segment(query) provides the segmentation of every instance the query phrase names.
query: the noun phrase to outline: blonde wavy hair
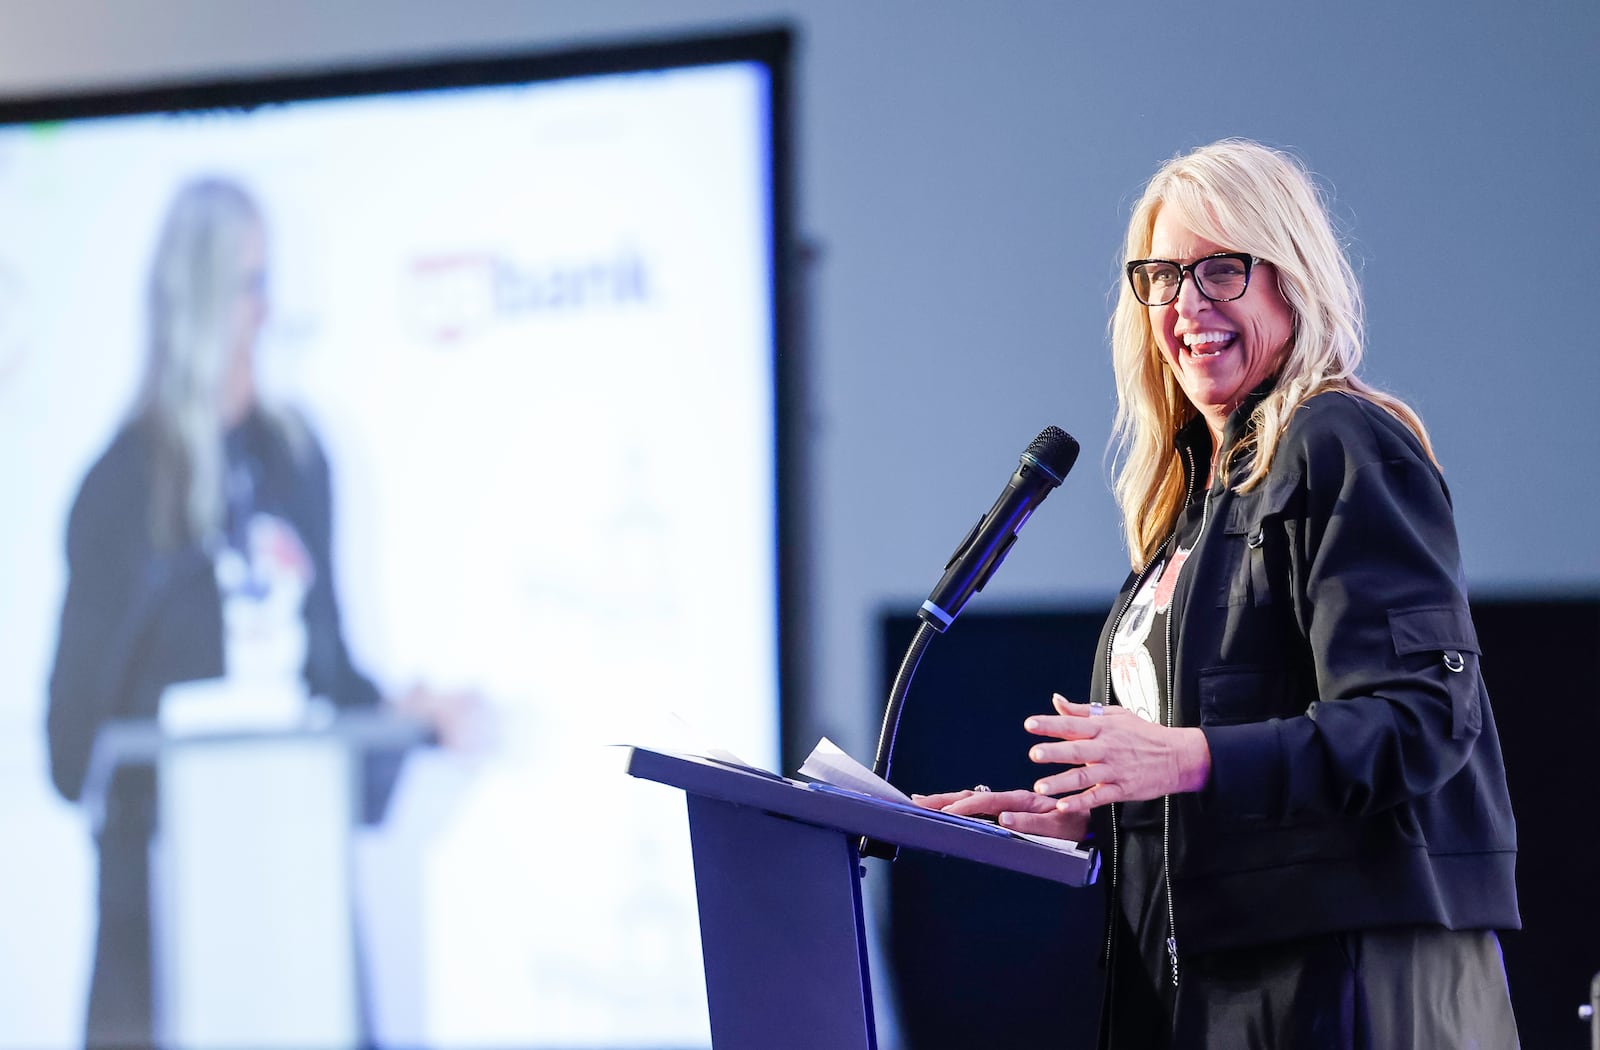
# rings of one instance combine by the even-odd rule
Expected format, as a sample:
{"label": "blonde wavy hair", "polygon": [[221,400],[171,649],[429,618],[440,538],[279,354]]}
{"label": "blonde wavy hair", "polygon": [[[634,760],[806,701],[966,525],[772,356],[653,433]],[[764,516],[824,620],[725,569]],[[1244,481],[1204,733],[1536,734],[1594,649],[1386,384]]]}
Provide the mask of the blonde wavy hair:
{"label": "blonde wavy hair", "polygon": [[253,275],[247,272],[249,240],[265,229],[261,210],[248,192],[236,182],[222,177],[203,177],[186,183],[176,193],[163,223],[149,273],[147,293],[148,324],[145,369],[131,412],[132,422],[146,426],[154,443],[151,482],[151,529],[158,548],[171,549],[190,541],[208,545],[221,528],[225,511],[223,425],[219,402],[220,390],[235,350],[238,299]]}
{"label": "blonde wavy hair", "polygon": [[[1225,139],[1171,159],[1156,172],[1132,211],[1125,244],[1125,260],[1149,257],[1157,213],[1169,207],[1189,230],[1203,238],[1272,263],[1281,292],[1294,314],[1293,335],[1284,351],[1275,389],[1255,408],[1243,439],[1229,450],[1217,470],[1226,477],[1233,463],[1249,464],[1235,490],[1247,493],[1264,479],[1293,411],[1312,396],[1330,390],[1344,391],[1377,404],[1408,426],[1437,465],[1425,428],[1416,413],[1399,399],[1371,388],[1355,374],[1363,354],[1363,310],[1359,283],[1336,235],[1320,194],[1307,169],[1293,156],[1245,139]],[[1184,465],[1173,441],[1178,430],[1198,414],[1178,383],[1154,337],[1149,312],[1123,279],[1110,330],[1118,403],[1114,429],[1114,491],[1122,513],[1131,562],[1136,570],[1148,564],[1174,526],[1185,499]]]}

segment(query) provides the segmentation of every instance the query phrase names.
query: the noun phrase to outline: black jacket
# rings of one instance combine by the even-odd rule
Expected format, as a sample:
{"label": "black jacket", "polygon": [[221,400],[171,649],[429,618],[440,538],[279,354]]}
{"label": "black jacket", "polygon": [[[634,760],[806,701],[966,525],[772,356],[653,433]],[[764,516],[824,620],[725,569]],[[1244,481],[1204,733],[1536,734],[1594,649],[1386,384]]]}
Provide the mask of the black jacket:
{"label": "black jacket", "polygon": [[[1381,408],[1354,395],[1325,392],[1295,411],[1263,482],[1243,496],[1218,483],[1210,493],[1210,522],[1185,568],[1187,598],[1175,621],[1172,681],[1178,724],[1202,727],[1211,751],[1211,777],[1202,792],[1172,796],[1170,861],[1177,943],[1182,954],[1260,944],[1321,933],[1402,925],[1435,925],[1455,929],[1520,927],[1514,882],[1515,830],[1497,734],[1481,676],[1447,488],[1410,430]],[[1131,574],[1102,636],[1090,698],[1110,703],[1108,650],[1117,617],[1137,584]],[[1212,441],[1201,419],[1178,435],[1193,478],[1203,479]],[[1269,383],[1229,418],[1223,442],[1232,447]]]}
{"label": "black jacket", "polygon": [[[70,514],[67,535],[68,582],[51,678],[47,728],[53,780],[64,797],[79,798],[95,736],[108,719],[155,718],[163,690],[175,683],[223,675],[222,603],[210,556],[195,542],[169,551],[156,544],[150,519],[155,439],[146,423],[136,421],[123,429],[85,477]],[[306,545],[315,574],[303,606],[309,646],[304,676],[310,691],[343,707],[364,707],[378,703],[378,690],[353,665],[343,640],[331,566],[331,496],[327,462],[310,435],[297,442],[258,412],[242,423],[239,435],[262,463],[263,485],[275,511],[290,521]],[[136,789],[124,773],[108,801],[107,822],[128,818],[147,823],[153,818],[150,788]],[[369,785],[368,818],[380,809],[387,785]]]}

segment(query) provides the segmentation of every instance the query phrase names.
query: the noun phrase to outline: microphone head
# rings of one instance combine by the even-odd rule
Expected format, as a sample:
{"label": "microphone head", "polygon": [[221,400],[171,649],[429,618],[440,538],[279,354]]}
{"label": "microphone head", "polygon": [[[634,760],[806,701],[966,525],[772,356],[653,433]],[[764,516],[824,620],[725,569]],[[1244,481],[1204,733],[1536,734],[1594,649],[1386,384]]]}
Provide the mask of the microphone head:
{"label": "microphone head", "polygon": [[1070,472],[1079,454],[1080,446],[1070,434],[1055,426],[1047,426],[1036,437],[1024,452],[1024,458],[1030,458],[1056,479],[1058,483]]}

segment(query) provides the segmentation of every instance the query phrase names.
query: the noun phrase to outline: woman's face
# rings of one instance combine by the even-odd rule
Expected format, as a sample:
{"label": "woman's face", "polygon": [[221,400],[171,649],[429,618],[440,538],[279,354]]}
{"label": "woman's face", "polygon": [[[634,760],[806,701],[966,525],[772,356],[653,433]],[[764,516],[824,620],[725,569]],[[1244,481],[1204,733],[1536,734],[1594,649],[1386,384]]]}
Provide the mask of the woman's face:
{"label": "woman's face", "polygon": [[[1190,402],[1204,417],[1218,440],[1227,417],[1254,388],[1277,370],[1294,329],[1294,312],[1278,289],[1276,269],[1267,263],[1258,263],[1252,271],[1245,295],[1231,302],[1214,303],[1199,292],[1192,275],[1185,273],[1178,298],[1165,306],[1147,308],[1155,341]],[[1150,257],[1186,264],[1216,253],[1238,251],[1237,247],[1210,242],[1186,228],[1175,214],[1165,209],[1156,215]]]}
{"label": "woman's face", "polygon": [[254,359],[256,343],[268,309],[266,293],[266,247],[264,231],[257,225],[246,236],[240,263],[228,357],[221,381],[219,414],[224,426],[231,426],[244,419],[256,402]]}

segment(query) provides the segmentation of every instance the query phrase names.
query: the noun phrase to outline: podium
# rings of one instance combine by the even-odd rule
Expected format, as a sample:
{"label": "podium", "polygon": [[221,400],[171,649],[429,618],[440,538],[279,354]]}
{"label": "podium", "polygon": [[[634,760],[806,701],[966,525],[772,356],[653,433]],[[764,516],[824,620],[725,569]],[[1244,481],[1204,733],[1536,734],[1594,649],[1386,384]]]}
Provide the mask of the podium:
{"label": "podium", "polygon": [[679,788],[686,793],[713,1045],[718,1050],[876,1050],[876,1041],[861,894],[858,843],[863,836],[903,848],[930,851],[1078,887],[1093,881],[1097,863],[1092,851],[1056,849],[959,818],[694,757],[631,748],[625,766],[631,775]]}
{"label": "podium", "polygon": [[361,1047],[366,1039],[358,972],[351,835],[362,819],[366,757],[405,750],[425,740],[425,727],[411,720],[374,712],[342,713],[314,726],[173,735],[152,719],[109,722],[96,737],[82,796],[92,827],[99,834],[117,771],[152,766],[159,775],[157,831],[150,844],[153,1009],[156,1045],[182,1048]]}

